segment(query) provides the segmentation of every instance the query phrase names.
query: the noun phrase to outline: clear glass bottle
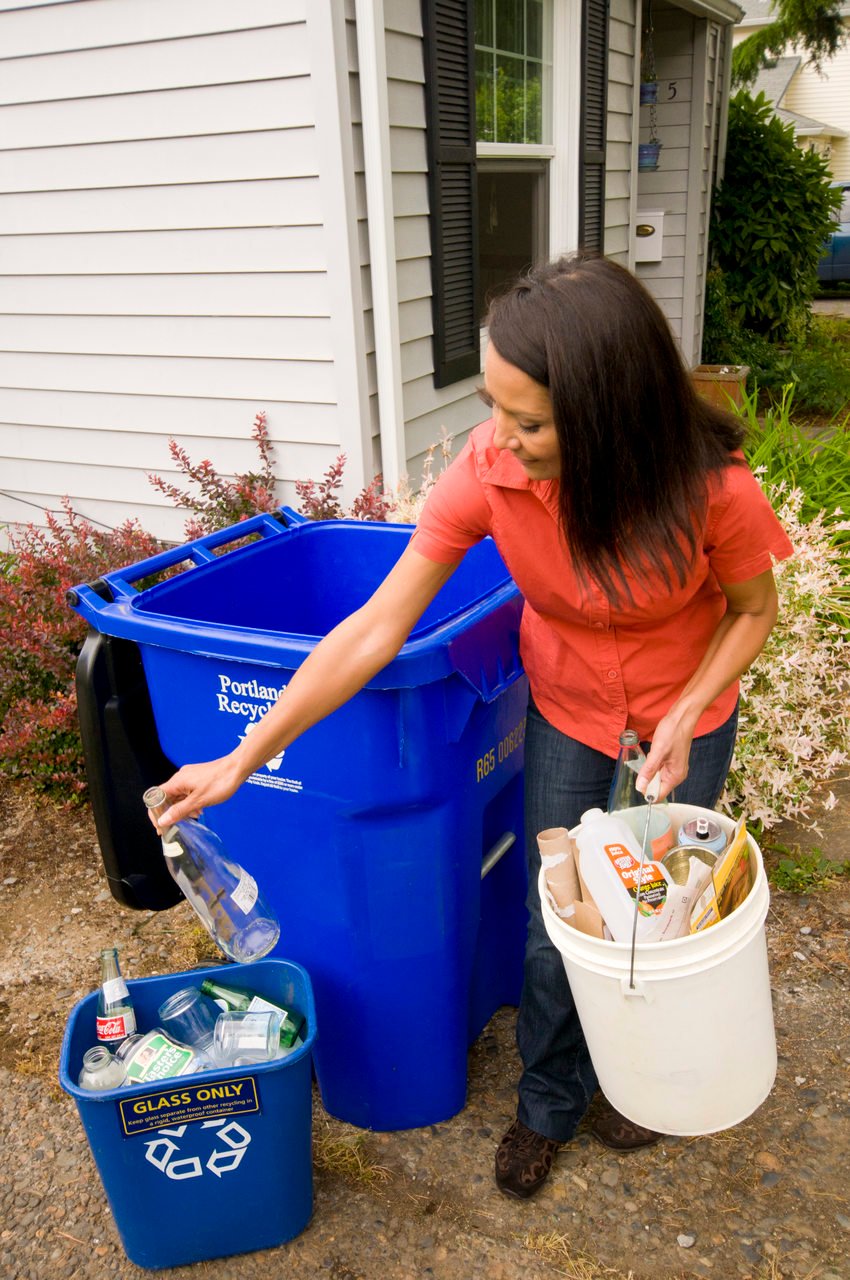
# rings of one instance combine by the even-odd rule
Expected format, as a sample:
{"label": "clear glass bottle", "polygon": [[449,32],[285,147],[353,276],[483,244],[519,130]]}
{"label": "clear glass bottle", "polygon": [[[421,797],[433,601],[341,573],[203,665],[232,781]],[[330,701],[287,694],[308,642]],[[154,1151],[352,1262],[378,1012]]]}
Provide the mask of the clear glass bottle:
{"label": "clear glass bottle", "polygon": [[87,1050],[83,1056],[83,1066],[78,1078],[79,1087],[94,1091],[101,1091],[119,1088],[124,1084],[126,1073],[123,1063],[113,1056],[109,1048],[104,1044],[99,1044]]}
{"label": "clear glass bottle", "polygon": [[116,947],[101,950],[101,985],[98,995],[96,1021],[96,1033],[98,1041],[108,1044],[118,1045],[136,1030],[135,1014],[126,983],[121,975]]}
{"label": "clear glass bottle", "polygon": [[[279,921],[259,890],[256,881],[248,872],[228,857],[218,836],[208,827],[194,819],[183,819],[162,833],[162,845],[168,870],[216,943],[228,958],[239,963],[250,963],[269,953],[277,943],[280,933]],[[167,798],[161,787],[152,787],[144,793],[143,800],[155,816],[168,808]]]}
{"label": "clear glass bottle", "polygon": [[640,745],[637,731],[628,729],[619,734],[619,751],[609,793],[607,809],[609,813],[646,804],[645,797],[637,790],[636,783],[638,774],[646,758]]}

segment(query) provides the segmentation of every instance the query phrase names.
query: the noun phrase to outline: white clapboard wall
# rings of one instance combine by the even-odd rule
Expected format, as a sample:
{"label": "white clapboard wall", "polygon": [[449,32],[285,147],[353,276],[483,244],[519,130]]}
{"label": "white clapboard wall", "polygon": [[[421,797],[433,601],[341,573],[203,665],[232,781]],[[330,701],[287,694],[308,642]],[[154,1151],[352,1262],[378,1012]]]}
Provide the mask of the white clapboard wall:
{"label": "white clapboard wall", "polygon": [[609,15],[608,96],[606,152],[605,227],[605,254],[628,267],[632,221],[632,175],[634,144],[634,112],[636,61],[635,52],[639,39],[636,29],[636,10],[634,0],[611,0]]}
{"label": "white clapboard wall", "polygon": [[[266,410],[282,501],[295,501],[295,480],[320,477],[340,451],[347,453],[346,490],[350,498],[380,465],[354,6],[290,0],[61,0],[43,5],[0,0],[0,525],[35,520],[67,494],[81,515],[112,526],[132,515],[163,538],[182,538],[184,516],[149,484],[149,472],[182,484],[168,453],[169,437],[228,476],[257,467],[250,435],[254,415]],[[402,370],[409,470],[416,480],[424,452],[444,428],[460,436],[483,416],[472,379],[441,391],[434,390],[422,31],[418,0],[386,0],[385,10]]]}

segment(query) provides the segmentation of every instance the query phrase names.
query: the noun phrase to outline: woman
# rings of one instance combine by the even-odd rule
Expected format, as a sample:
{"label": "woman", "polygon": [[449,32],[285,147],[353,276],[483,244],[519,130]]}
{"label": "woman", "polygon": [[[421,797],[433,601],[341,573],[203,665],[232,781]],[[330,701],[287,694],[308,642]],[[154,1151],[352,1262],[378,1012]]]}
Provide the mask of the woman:
{"label": "woman", "polygon": [[[573,826],[588,807],[605,806],[621,732],[628,725],[651,747],[639,783],[660,774],[662,798],[676,787],[678,801],[713,807],[723,787],[735,740],[738,677],[761,651],[778,610],[770,558],[789,555],[790,543],[740,454],[741,424],[696,397],[663,313],[631,274],[609,260],[576,255],[534,270],[491,306],[483,395],[493,411],[436,484],[405,553],[369,601],[319,643],[261,722],[230,756],[180,769],[164,786],[173,806],[159,823],[177,820],[228,798],[253,771],[354,694],[392,658],[469,547],[490,533],[525,599],[520,648],[530,684],[525,763],[529,928],[517,1040],[523,1063],[517,1115],[496,1152],[496,1182],[505,1194],[524,1199],[543,1185],[558,1147],[573,1136],[597,1086],[560,957],[544,931],[537,892],[537,832],[551,826]],[[621,1150],[656,1140],[608,1108],[594,1121],[595,1136]]]}

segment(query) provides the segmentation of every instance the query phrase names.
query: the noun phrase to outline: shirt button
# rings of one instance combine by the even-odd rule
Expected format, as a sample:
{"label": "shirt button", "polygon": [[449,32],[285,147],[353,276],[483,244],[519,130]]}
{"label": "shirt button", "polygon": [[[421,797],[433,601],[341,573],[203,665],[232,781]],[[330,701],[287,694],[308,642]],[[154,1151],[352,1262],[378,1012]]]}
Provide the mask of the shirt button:
{"label": "shirt button", "polygon": [[597,621],[592,624],[594,629],[599,630],[604,629],[604,625],[602,621]]}
{"label": "shirt button", "polygon": [[609,669],[607,674],[609,679],[613,680],[618,677],[619,673],[616,669]]}

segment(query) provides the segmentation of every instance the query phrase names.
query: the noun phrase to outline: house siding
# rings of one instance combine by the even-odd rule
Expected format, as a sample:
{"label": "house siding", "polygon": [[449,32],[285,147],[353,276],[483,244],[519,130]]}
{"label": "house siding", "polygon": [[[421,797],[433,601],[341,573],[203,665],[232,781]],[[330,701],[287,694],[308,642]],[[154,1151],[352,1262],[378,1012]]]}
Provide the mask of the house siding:
{"label": "house siding", "polygon": [[[655,13],[655,45],[658,82],[657,130],[662,147],[658,170],[639,174],[638,210],[664,210],[663,255],[660,262],[638,264],[636,270],[668,318],[688,364],[697,364],[701,357],[702,321],[712,186],[720,135],[726,41],[721,24],[669,7]],[[648,106],[641,108],[640,141],[649,140]]]}
{"label": "house siding", "polygon": [[[840,128],[847,133],[847,137],[834,139],[828,161],[830,170],[834,179],[850,179],[850,45],[845,44],[831,60],[824,64],[821,74],[804,64],[793,78],[783,99],[782,106],[788,110],[820,121],[828,125]],[[845,20],[845,31],[850,27],[850,20]]]}
{"label": "house siding", "polygon": [[[850,178],[850,44],[845,43],[832,58],[825,62],[820,72],[806,64],[807,53],[805,49],[790,44],[784,51],[784,56],[800,56],[804,61],[791,80],[780,104],[781,108],[843,131],[849,136],[830,140],[827,156],[831,176],[838,181]],[[764,25],[764,21],[745,21],[734,28],[733,43],[736,46]],[[829,140],[825,138],[810,139],[803,135],[799,140],[801,146],[813,145],[820,153]],[[843,18],[846,35],[850,30],[850,16]]]}
{"label": "house siding", "polygon": [[329,223],[316,98],[328,88],[317,81],[307,0],[254,0],[237,7],[223,0],[78,1],[30,7],[0,5],[0,267],[3,307],[0,317],[0,522],[28,521],[67,494],[82,515],[110,526],[132,512],[159,537],[180,539],[185,518],[149,485],[149,471],[175,480],[166,441],[176,435],[196,460],[209,456],[223,473],[251,470],[257,461],[249,430],[257,410],[267,410],[283,501],[294,500],[294,480],[320,474],[341,448],[350,449],[355,473],[365,471],[350,421],[355,354],[340,351],[338,242]]}
{"label": "house siding", "polygon": [[402,390],[408,472],[414,485],[419,482],[426,453],[445,429],[450,435],[462,437],[487,414],[475,392],[477,378],[464,378],[441,389],[434,387],[433,331],[427,154],[423,32],[419,0],[385,0],[384,8],[386,32],[396,259],[399,309]]}
{"label": "house siding", "polygon": [[[670,322],[677,339],[681,340],[683,327],[686,231],[692,112],[694,18],[681,10],[666,8],[655,12],[655,56],[658,84],[657,131],[662,146],[658,170],[640,173],[638,179],[638,209],[664,210],[663,257],[660,262],[638,264],[637,273],[653,294]],[[640,142],[649,141],[649,107],[640,108]]]}
{"label": "house siding", "polygon": [[605,229],[605,254],[625,266],[629,266],[632,220],[632,164],[637,35],[636,30],[636,8],[634,0],[611,0],[609,16],[609,73],[606,142]]}
{"label": "house siding", "polygon": [[705,287],[708,264],[709,225],[720,135],[720,126],[726,58],[729,50],[729,43],[722,27],[713,21],[704,26],[705,40],[703,66],[703,109],[694,134],[694,145],[698,148],[700,159],[699,178],[691,223],[688,229],[689,260],[694,264],[685,294],[691,316],[690,343],[683,342],[686,357],[692,365],[701,361]]}
{"label": "house siding", "polygon": [[[184,519],[148,482],[152,471],[178,483],[166,445],[175,436],[195,460],[209,457],[224,475],[254,469],[257,459],[248,434],[256,412],[266,410],[283,501],[295,501],[294,482],[321,474],[340,451],[347,452],[346,491],[350,497],[381,465],[366,189],[359,94],[355,0],[248,0],[236,8],[227,0],[0,0],[0,467],[0,524],[35,518],[67,493],[80,513],[109,526],[133,514],[162,538],[181,539]],[[398,334],[408,470],[416,483],[426,454],[444,429],[459,440],[486,415],[472,377],[437,390],[434,383],[423,38],[419,0],[384,0]],[[642,271],[678,333],[698,325],[701,277],[684,297],[688,154],[698,122],[690,117],[693,18],[666,8],[657,17],[659,77],[672,93],[658,106],[664,158],[658,174],[636,175],[636,0],[611,0],[606,158],[605,252],[628,265],[635,206],[667,208],[664,263]],[[562,21],[578,0],[554,0]],[[704,218],[690,228],[704,239]]]}

